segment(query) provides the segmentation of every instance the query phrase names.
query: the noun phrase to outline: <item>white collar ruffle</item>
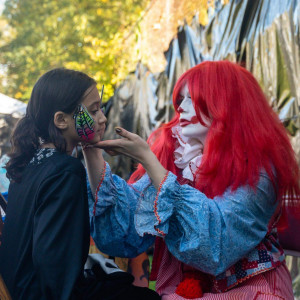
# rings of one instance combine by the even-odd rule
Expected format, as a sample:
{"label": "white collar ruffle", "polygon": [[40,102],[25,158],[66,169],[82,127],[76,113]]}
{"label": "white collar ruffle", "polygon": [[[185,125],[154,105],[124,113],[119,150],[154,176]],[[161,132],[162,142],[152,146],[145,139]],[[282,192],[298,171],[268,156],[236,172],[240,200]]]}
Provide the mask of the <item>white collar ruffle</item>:
{"label": "white collar ruffle", "polygon": [[195,174],[200,165],[203,154],[203,145],[199,142],[191,144],[191,139],[182,135],[182,129],[178,124],[172,128],[172,137],[176,138],[179,146],[175,149],[174,154],[175,161],[174,162],[177,167],[182,170],[182,176],[190,181],[194,181]]}

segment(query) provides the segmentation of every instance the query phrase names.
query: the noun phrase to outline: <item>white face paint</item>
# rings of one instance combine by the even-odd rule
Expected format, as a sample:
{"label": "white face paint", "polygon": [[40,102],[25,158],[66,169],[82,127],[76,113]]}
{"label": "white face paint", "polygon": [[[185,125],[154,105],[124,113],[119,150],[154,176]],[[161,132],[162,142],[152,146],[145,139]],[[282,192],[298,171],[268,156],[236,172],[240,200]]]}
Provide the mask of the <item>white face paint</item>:
{"label": "white face paint", "polygon": [[182,134],[186,137],[199,140],[204,146],[205,141],[209,128],[212,122],[205,117],[206,116],[201,115],[203,120],[208,127],[202,125],[197,118],[196,114],[188,88],[187,83],[181,90],[180,94],[183,99],[177,111],[180,113],[180,121],[179,123],[182,129]]}

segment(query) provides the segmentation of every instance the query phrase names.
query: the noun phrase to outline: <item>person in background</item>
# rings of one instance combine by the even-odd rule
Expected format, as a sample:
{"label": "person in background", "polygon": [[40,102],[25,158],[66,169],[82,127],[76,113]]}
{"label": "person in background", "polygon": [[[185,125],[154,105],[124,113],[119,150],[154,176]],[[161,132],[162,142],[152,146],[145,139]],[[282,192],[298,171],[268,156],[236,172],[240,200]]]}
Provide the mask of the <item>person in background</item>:
{"label": "person in background", "polygon": [[[299,199],[292,197],[291,203],[284,203],[283,196],[287,194],[291,196],[299,194],[299,171],[288,136],[278,117],[271,108],[257,81],[250,72],[238,65],[227,61],[202,62],[184,73],[177,82],[173,92],[174,118],[153,133],[147,143],[138,136],[120,128],[115,128],[121,139],[102,141],[85,149],[84,154],[88,170],[91,235],[100,250],[114,256],[136,257],[155,242],[155,247],[151,279],[156,280],[156,289],[163,300],[180,299],[294,299],[291,278],[285,263],[284,253],[277,236],[277,227],[283,228],[286,223],[284,213],[286,205],[299,209]],[[128,183],[111,173],[109,165],[104,161],[100,147],[111,155],[122,154],[137,160],[140,164]],[[101,229],[108,226],[106,232]]]}
{"label": "person in background", "polygon": [[6,175],[6,171],[5,166],[9,158],[5,153],[0,159],[0,192],[4,197],[7,201],[7,194],[9,185],[9,181]]}
{"label": "person in background", "polygon": [[[148,289],[138,288],[132,285],[133,278],[123,272],[109,276],[98,266],[98,273],[102,274],[102,278],[95,276],[96,269],[88,269],[90,276],[85,276],[84,266],[88,256],[90,237],[88,205],[85,169],[80,160],[71,156],[75,147],[80,143],[89,144],[99,142],[104,134],[106,119],[100,108],[102,99],[101,99],[94,80],[82,72],[59,68],[49,71],[39,78],[33,89],[25,117],[18,122],[12,137],[12,150],[9,154],[10,158],[6,165],[7,173],[10,183],[8,194],[8,203],[2,237],[2,244],[0,250],[0,273],[13,299],[35,300],[48,299],[58,300],[79,299],[160,299],[155,292]],[[89,265],[93,265],[89,259]]]}

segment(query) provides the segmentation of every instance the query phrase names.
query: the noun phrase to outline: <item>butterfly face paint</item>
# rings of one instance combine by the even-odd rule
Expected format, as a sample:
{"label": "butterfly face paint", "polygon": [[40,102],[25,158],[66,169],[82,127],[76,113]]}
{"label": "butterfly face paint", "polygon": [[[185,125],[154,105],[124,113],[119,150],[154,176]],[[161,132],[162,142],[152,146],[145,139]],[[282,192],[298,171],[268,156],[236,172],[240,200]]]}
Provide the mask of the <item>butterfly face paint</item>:
{"label": "butterfly face paint", "polygon": [[82,104],[80,104],[77,111],[75,112],[73,117],[75,120],[75,128],[77,132],[77,133],[81,139],[87,142],[92,140],[93,139],[95,134],[95,130],[94,126],[95,122],[91,115],[89,113],[86,107]]}

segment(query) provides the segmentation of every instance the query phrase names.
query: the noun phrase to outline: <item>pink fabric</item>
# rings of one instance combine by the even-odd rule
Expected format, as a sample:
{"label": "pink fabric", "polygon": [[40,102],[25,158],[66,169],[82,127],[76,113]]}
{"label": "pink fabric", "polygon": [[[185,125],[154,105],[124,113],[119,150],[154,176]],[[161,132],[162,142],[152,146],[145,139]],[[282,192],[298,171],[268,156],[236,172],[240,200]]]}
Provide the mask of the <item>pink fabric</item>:
{"label": "pink fabric", "polygon": [[[224,293],[219,294],[209,293],[205,293],[202,298],[198,298],[198,300],[238,300],[242,299],[253,300],[267,300],[276,299],[293,300],[294,298],[292,288],[292,283],[290,275],[285,263],[284,264],[275,269],[255,276],[247,280],[243,283],[232,289]],[[175,293],[176,286],[181,282],[183,276],[182,274],[183,264],[170,254],[168,250],[165,247],[157,278],[156,287],[157,292],[162,296],[162,300],[184,300],[186,299],[176,294]]]}

